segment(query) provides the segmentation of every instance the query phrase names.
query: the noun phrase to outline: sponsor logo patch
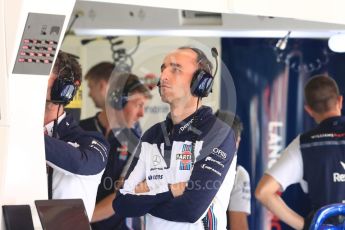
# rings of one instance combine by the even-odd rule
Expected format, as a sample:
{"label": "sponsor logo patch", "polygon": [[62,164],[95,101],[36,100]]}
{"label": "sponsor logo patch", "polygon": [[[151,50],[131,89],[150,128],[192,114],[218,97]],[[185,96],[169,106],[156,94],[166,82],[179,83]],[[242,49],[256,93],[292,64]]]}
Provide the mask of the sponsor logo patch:
{"label": "sponsor logo patch", "polygon": [[[345,174],[337,173],[339,172],[334,172],[333,175],[333,182],[345,182]],[[340,162],[340,163],[344,170],[345,170],[345,163],[341,161]]]}
{"label": "sponsor logo patch", "polygon": [[186,123],[186,124],[181,127],[180,126],[180,130],[179,133],[183,132],[186,128],[189,128],[191,124],[192,124],[194,119],[191,119],[191,120]]}
{"label": "sponsor logo patch", "polygon": [[202,164],[201,167],[203,169],[208,170],[218,175],[219,176],[223,175],[218,171],[211,167],[205,164]]}
{"label": "sponsor logo patch", "polygon": [[163,175],[149,175],[148,178],[148,180],[159,180],[163,179]]}
{"label": "sponsor logo patch", "polygon": [[212,153],[212,154],[217,156],[218,157],[222,159],[226,159],[227,158],[227,154],[222,150],[218,148],[213,148]]}
{"label": "sponsor logo patch", "polygon": [[209,161],[215,163],[224,168],[224,164],[223,164],[219,161],[216,160],[209,156],[207,157],[206,157],[205,161],[208,162]]}
{"label": "sponsor logo patch", "polygon": [[158,166],[161,162],[161,157],[158,155],[153,155],[152,158],[153,165],[154,167]]}
{"label": "sponsor logo patch", "polygon": [[180,161],[179,170],[191,170],[192,164],[192,145],[190,145],[184,144],[182,148],[182,153],[176,154],[176,160],[178,160]]}
{"label": "sponsor logo patch", "polygon": [[122,144],[121,147],[118,147],[117,150],[119,153],[119,159],[125,161],[127,159],[128,155],[128,148],[126,144]]}

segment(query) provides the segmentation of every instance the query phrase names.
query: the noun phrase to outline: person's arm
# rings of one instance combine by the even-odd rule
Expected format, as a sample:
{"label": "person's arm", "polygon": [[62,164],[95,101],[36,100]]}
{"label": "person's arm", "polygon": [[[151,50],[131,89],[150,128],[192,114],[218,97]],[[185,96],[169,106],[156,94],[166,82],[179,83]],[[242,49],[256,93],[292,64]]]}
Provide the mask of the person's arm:
{"label": "person's arm", "polygon": [[109,195],[96,204],[93,214],[91,222],[97,222],[108,218],[115,214],[115,213],[112,207],[112,203],[116,196],[115,193]]}
{"label": "person's arm", "polygon": [[211,148],[207,148],[208,154],[195,163],[188,185],[182,195],[154,207],[149,213],[160,218],[171,221],[195,223],[201,218],[208,208],[222,183],[229,169],[231,164],[237,164],[233,161],[235,153],[235,139],[233,132],[229,132],[222,144],[219,146],[214,146]]}
{"label": "person's arm", "polygon": [[90,132],[84,131],[79,127],[69,130],[68,125],[62,120],[63,124],[59,124],[58,134],[60,139],[53,138],[49,136],[45,135],[45,148],[47,164],[54,168],[54,169],[63,171],[67,174],[71,173],[81,175],[93,175],[101,173],[106,166],[109,148],[108,144],[101,135],[95,132]]}
{"label": "person's arm", "polygon": [[304,223],[304,218],[299,215],[287,206],[278,193],[281,189],[280,185],[271,175],[265,174],[260,181],[255,192],[255,196],[260,202],[280,219],[295,229],[303,229]]}
{"label": "person's arm", "polygon": [[283,152],[280,157],[266,172],[263,177],[260,181],[256,189],[255,193],[255,197],[266,207],[274,214],[283,221],[292,227],[296,229],[303,229],[304,221],[302,217],[288,207],[277,192],[283,191],[292,184],[299,183],[303,180],[303,162],[301,153],[300,148],[300,140],[299,136],[295,138]]}
{"label": "person's arm", "polygon": [[229,221],[230,230],[248,230],[248,223],[247,218],[248,214],[244,212],[234,211],[228,211],[227,213]]}
{"label": "person's arm", "polygon": [[[150,211],[153,207],[160,203],[165,202],[173,198],[173,196],[167,187],[166,192],[157,194],[154,192],[147,191],[144,181],[146,177],[146,169],[145,154],[151,154],[145,151],[147,143],[141,142],[136,150],[136,154],[132,163],[130,171],[122,189],[117,194],[112,204],[113,209],[117,215],[124,217],[136,217],[144,215]],[[139,190],[141,188],[144,190]]]}
{"label": "person's arm", "polygon": [[242,166],[238,165],[237,168],[235,181],[234,186],[231,192],[229,204],[227,213],[228,219],[228,227],[232,230],[248,230],[248,224],[247,217],[251,212],[251,195],[250,178],[248,173]]}

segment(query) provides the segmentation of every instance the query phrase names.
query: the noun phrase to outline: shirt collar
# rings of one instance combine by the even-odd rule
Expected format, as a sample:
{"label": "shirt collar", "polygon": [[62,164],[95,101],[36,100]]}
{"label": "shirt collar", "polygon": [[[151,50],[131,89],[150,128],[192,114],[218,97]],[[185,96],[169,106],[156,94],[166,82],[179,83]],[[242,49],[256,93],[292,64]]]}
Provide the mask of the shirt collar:
{"label": "shirt collar", "polygon": [[325,118],[322,122],[321,121],[319,125],[324,127],[325,126],[336,126],[341,122],[345,122],[345,117],[339,116],[333,116],[335,117],[330,117],[326,119]]}
{"label": "shirt collar", "polygon": [[171,119],[171,115],[170,112],[167,116],[166,121],[168,131],[169,133],[172,129],[179,134],[183,133],[190,130],[191,127],[196,125],[195,122],[196,122],[195,119],[197,119],[199,121],[203,119],[205,117],[210,114],[212,114],[212,110],[210,107],[204,106],[202,106],[192,114],[179,123],[174,125]]}
{"label": "shirt collar", "polygon": [[[52,137],[54,125],[54,121],[51,121],[51,122],[47,124],[44,126],[44,130],[47,131],[47,136],[48,134],[51,138]],[[66,116],[66,112],[65,112],[58,118],[57,123],[58,125]]]}

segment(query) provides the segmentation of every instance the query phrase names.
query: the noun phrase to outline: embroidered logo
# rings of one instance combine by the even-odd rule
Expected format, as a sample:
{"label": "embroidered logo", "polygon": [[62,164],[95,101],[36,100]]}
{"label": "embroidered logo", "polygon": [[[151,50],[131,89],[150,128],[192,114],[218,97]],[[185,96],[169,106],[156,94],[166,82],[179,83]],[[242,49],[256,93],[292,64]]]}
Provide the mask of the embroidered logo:
{"label": "embroidered logo", "polygon": [[155,167],[159,165],[161,161],[161,157],[157,155],[153,155],[152,158],[153,166],[155,166]]}
{"label": "embroidered logo", "polygon": [[345,163],[341,161],[340,162],[341,164],[344,170],[345,170]]}
{"label": "embroidered logo", "polygon": [[192,145],[183,144],[182,151],[182,153],[178,154],[176,154],[176,160],[180,160],[179,170],[191,170],[192,164]]}
{"label": "embroidered logo", "polygon": [[[345,182],[345,174],[342,174],[338,172],[334,172],[333,175],[333,182]],[[345,170],[345,163],[342,161],[340,161],[340,163],[344,170]]]}
{"label": "embroidered logo", "polygon": [[117,150],[119,153],[119,158],[120,160],[124,160],[125,161],[127,159],[128,155],[128,148],[126,144],[122,144],[121,147],[118,147]]}

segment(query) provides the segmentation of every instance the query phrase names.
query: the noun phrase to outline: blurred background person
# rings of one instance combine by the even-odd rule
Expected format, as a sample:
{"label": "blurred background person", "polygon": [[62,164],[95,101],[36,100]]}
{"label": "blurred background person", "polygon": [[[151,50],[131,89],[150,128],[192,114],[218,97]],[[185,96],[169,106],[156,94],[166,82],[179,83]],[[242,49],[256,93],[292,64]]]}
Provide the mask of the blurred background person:
{"label": "blurred background person", "polygon": [[[266,172],[261,179],[256,189],[255,194],[256,198],[268,209],[280,219],[295,229],[309,229],[311,221],[316,211],[325,205],[344,202],[345,198],[345,183],[343,174],[345,167],[345,119],[341,114],[343,98],[340,94],[336,82],[330,77],[326,75],[318,75],[311,78],[304,87],[305,104],[304,109],[315,121],[318,125],[314,128],[296,137],[283,152],[277,162],[270,168]],[[296,183],[300,183],[308,193],[312,206],[313,210],[308,216],[304,218],[287,205],[278,193],[283,191],[289,186]],[[342,223],[341,219],[332,219],[330,223],[338,224]]]}
{"label": "blurred background person", "polygon": [[[227,228],[233,230],[248,230],[248,222],[247,218],[251,213],[251,195],[250,178],[248,172],[241,165],[237,165],[234,186],[231,192],[229,204],[227,214],[228,220],[228,224]],[[240,118],[236,115],[230,112],[222,110],[218,110],[215,114],[218,118],[227,124],[233,129],[235,133],[236,143],[236,149],[238,149],[240,144],[241,139],[241,135],[243,128],[243,124]]]}
{"label": "blurred background person", "polygon": [[114,63],[106,62],[100,62],[94,66],[86,73],[85,77],[89,90],[89,95],[92,99],[95,105],[95,107],[101,109],[101,111],[97,112],[95,116],[86,119],[80,120],[80,125],[83,129],[93,131],[97,131],[101,133],[105,136],[107,136],[110,130],[105,107],[105,102],[108,84],[110,78],[115,67]]}
{"label": "blurred background person", "polygon": [[105,230],[122,229],[140,229],[141,224],[140,219],[134,218],[122,218],[117,215],[109,215],[108,208],[111,207],[112,202],[115,197],[115,193],[122,185],[123,178],[120,177],[125,174],[124,169],[126,165],[130,161],[131,155],[139,141],[140,136],[133,128],[134,124],[138,122],[140,118],[144,116],[144,108],[147,102],[151,97],[150,91],[141,83],[136,75],[124,73],[117,75],[118,81],[110,84],[106,100],[106,112],[110,131],[108,135],[108,140],[110,144],[110,152],[107,165],[98,189],[96,206],[92,220],[92,228]]}

